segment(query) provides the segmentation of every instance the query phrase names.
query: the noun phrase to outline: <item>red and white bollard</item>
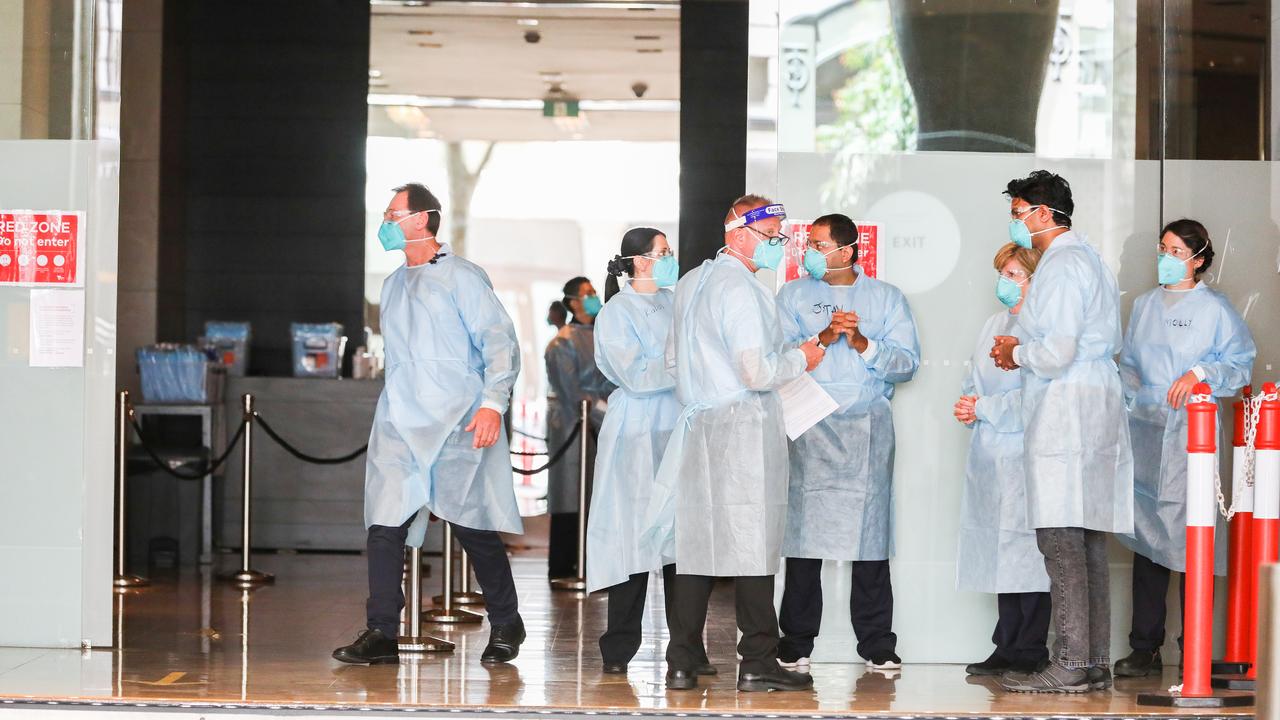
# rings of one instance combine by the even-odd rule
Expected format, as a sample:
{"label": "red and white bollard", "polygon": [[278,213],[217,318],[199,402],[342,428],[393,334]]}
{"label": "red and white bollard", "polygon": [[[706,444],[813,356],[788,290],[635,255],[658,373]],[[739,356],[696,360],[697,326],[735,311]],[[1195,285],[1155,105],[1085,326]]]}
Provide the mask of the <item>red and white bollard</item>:
{"label": "red and white bollard", "polygon": [[1208,384],[1198,383],[1186,408],[1188,418],[1186,522],[1186,568],[1185,573],[1183,677],[1180,692],[1142,694],[1138,696],[1138,704],[1169,705],[1177,707],[1220,707],[1252,704],[1253,696],[1241,694],[1214,694],[1212,680],[1214,534],[1217,514],[1216,467],[1217,405]]}
{"label": "red and white bollard", "polygon": [[1250,598],[1255,594],[1251,566],[1254,498],[1254,486],[1246,480],[1248,457],[1245,427],[1252,391],[1247,385],[1243,392],[1243,400],[1233,403],[1233,420],[1232,505],[1236,510],[1230,522],[1226,640],[1222,663],[1215,663],[1215,673],[1246,673],[1250,664],[1249,638],[1255,632],[1252,622]]}
{"label": "red and white bollard", "polygon": [[1261,565],[1277,562],[1277,552],[1280,547],[1280,401],[1275,400],[1276,387],[1272,382],[1263,385],[1263,396],[1256,433],[1255,448],[1255,463],[1253,537],[1250,578],[1251,586],[1250,610],[1251,630],[1249,637],[1249,660],[1252,664],[1247,677],[1256,678],[1258,611],[1258,579]]}

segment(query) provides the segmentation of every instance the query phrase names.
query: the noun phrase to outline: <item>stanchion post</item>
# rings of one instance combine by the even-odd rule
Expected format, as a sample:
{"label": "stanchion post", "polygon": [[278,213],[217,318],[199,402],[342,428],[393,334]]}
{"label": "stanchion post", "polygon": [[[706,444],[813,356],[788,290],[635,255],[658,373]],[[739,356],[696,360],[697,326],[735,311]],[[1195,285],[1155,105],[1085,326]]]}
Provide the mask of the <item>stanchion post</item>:
{"label": "stanchion post", "polygon": [[430,652],[450,652],[455,649],[452,642],[424,634],[421,629],[422,617],[422,599],[421,595],[422,579],[422,551],[420,547],[410,547],[408,568],[405,574],[406,596],[403,631],[398,640],[398,650],[403,655],[417,655]]}
{"label": "stanchion post", "polygon": [[1280,610],[1280,566],[1269,564],[1262,568],[1259,577],[1260,604],[1263,609],[1259,622],[1258,635],[1257,678],[1258,683],[1257,700],[1257,719],[1268,719],[1280,717],[1280,658],[1278,658],[1276,617]]}
{"label": "stanchion post", "polygon": [[133,411],[128,390],[121,390],[118,396],[117,413],[117,433],[116,466],[115,568],[113,586],[119,590],[148,586],[150,581],[140,576],[127,573],[126,568],[128,551],[127,538],[127,499],[126,495],[127,475],[127,454],[130,420]]}
{"label": "stanchion post", "polygon": [[442,596],[440,596],[441,606],[425,612],[424,617],[428,622],[447,624],[478,623],[482,621],[482,616],[464,609],[455,607],[453,586],[454,556],[454,537],[451,524],[442,520],[444,527]]}
{"label": "stanchion post", "polygon": [[585,398],[581,403],[581,409],[579,440],[579,470],[577,548],[577,570],[576,577],[551,579],[552,590],[573,591],[582,591],[586,590],[585,570],[588,482],[589,469],[588,464],[588,444],[590,429],[590,415],[591,401]]}
{"label": "stanchion post", "polygon": [[221,578],[242,588],[251,588],[274,582],[274,575],[251,569],[251,532],[253,431],[254,421],[254,397],[247,393],[242,397],[244,430],[243,436],[242,489],[242,502],[241,565],[239,570],[225,575]]}
{"label": "stanchion post", "polygon": [[1213,631],[1213,594],[1214,534],[1217,512],[1215,481],[1216,471],[1216,424],[1217,406],[1209,385],[1198,382],[1186,407],[1188,428],[1186,498],[1186,562],[1185,583],[1183,677],[1180,692],[1142,693],[1137,696],[1138,705],[1152,705],[1203,708],[1249,705],[1253,702],[1252,696],[1244,694],[1214,694],[1211,683],[1211,666]]}
{"label": "stanchion post", "polygon": [[[1271,382],[1263,386],[1264,399],[1260,409],[1255,442],[1255,456],[1254,527],[1251,563],[1252,567],[1251,578],[1254,591],[1251,597],[1250,661],[1257,659],[1258,649],[1259,607],[1258,601],[1259,577],[1261,565],[1277,562],[1277,550],[1280,545],[1280,401],[1269,399],[1276,394],[1276,386]],[[1250,678],[1256,677],[1256,667],[1251,667],[1248,674]]]}
{"label": "stanchion post", "polygon": [[1236,509],[1230,523],[1226,638],[1222,661],[1213,665],[1214,674],[1242,674],[1249,670],[1249,636],[1253,631],[1250,610],[1250,598],[1253,594],[1251,566],[1254,496],[1254,488],[1247,478],[1248,451],[1246,433],[1246,422],[1251,406],[1251,388],[1245,386],[1242,400],[1233,403],[1232,506]]}
{"label": "stanchion post", "polygon": [[484,605],[485,601],[482,593],[473,589],[471,564],[466,550],[460,550],[459,573],[459,590],[455,592],[453,600],[455,604],[466,606]]}

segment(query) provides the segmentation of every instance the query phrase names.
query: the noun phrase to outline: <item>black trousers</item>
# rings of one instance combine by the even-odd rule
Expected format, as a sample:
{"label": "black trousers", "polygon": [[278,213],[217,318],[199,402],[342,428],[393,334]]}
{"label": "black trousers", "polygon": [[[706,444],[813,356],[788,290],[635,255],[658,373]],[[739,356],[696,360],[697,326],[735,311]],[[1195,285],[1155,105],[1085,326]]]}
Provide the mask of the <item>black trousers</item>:
{"label": "black trousers", "polygon": [[579,513],[550,513],[550,520],[548,554],[548,577],[552,579],[558,578],[577,577],[578,527]]}
{"label": "black trousers", "polygon": [[1037,664],[1048,660],[1047,634],[1051,618],[1051,594],[1047,592],[1026,592],[1022,593],[1001,593],[997,594],[998,606],[998,617],[992,639],[996,647],[995,654],[1011,662]]}
{"label": "black trousers", "polygon": [[[742,576],[734,578],[735,605],[737,624],[742,635],[736,649],[741,657],[740,672],[761,673],[777,668],[778,623],[773,604],[774,576]],[[710,596],[717,577],[678,574],[675,578],[673,599],[674,611],[669,611],[668,621],[671,638],[665,655],[669,671],[680,670],[692,672],[706,660],[702,639]]]}
{"label": "black trousers", "polygon": [[[853,561],[850,603],[850,616],[857,640],[857,653],[865,659],[895,653],[897,636],[892,632],[893,598],[889,561]],[[780,622],[783,635],[779,647],[779,656],[788,661],[811,656],[815,639],[819,633],[823,607],[821,583],[822,559],[786,558],[785,584],[780,614]]]}
{"label": "black trousers", "polygon": [[[648,588],[649,572],[630,575],[628,580],[607,589],[608,599],[607,628],[598,641],[603,661],[607,664],[626,664],[634,657],[642,643],[642,623]],[[676,573],[674,564],[663,566],[663,586],[665,602],[665,613],[668,626],[676,606],[674,595]],[[701,662],[707,662],[705,648],[701,653]]]}
{"label": "black trousers", "polygon": [[[1172,571],[1135,552],[1132,571],[1132,621],[1129,639],[1131,648],[1135,650],[1152,651],[1159,649],[1165,642],[1167,609],[1166,597]],[[1185,574],[1180,574],[1180,610],[1185,621],[1185,601],[1186,585]],[[1182,644],[1181,634],[1178,639],[1180,648]]]}
{"label": "black trousers", "polygon": [[[400,527],[374,525],[368,529],[367,548],[369,595],[366,605],[367,628],[381,630],[388,637],[397,637],[400,615],[405,603],[402,579],[406,536],[412,518]],[[471,529],[451,523],[455,537],[468,554],[479,585],[485,596],[485,606],[491,625],[506,624],[519,619],[517,595],[505,546],[497,532]]]}

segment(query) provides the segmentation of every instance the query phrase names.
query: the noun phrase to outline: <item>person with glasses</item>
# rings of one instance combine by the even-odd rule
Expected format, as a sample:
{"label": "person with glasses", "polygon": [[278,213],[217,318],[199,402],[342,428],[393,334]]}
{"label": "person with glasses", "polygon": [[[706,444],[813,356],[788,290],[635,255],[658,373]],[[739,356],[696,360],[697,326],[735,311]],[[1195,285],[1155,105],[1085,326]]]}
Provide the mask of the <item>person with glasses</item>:
{"label": "person with glasses", "polygon": [[565,284],[561,302],[570,312],[570,322],[560,329],[545,350],[544,355],[549,387],[547,421],[548,452],[554,453],[569,440],[581,425],[581,404],[584,399],[590,403],[591,432],[585,437],[575,437],[568,449],[548,470],[548,510],[550,517],[548,556],[548,579],[577,577],[582,568],[577,568],[581,442],[587,443],[587,470],[589,483],[596,450],[596,434],[603,419],[605,402],[614,387],[597,368],[594,355],[594,322],[603,305],[590,280],[585,277],[575,277]]}
{"label": "person with glasses", "polygon": [[787,283],[778,294],[777,305],[784,340],[796,346],[814,337],[827,354],[812,375],[840,407],[791,443],[788,518],[781,552],[786,559],[785,587],[781,602],[779,659],[783,666],[807,669],[821,622],[823,606],[821,575],[823,560],[851,561],[850,617],[857,637],[857,652],[873,668],[885,670],[901,667],[892,626],[893,597],[889,560],[893,553],[893,463],[895,439],[891,404],[897,385],[910,381],[920,365],[920,349],[915,322],[902,291],[890,284],[866,275],[857,263],[859,229],[847,215],[831,214],[816,218],[811,226],[803,264],[809,276]]}
{"label": "person with glasses", "polygon": [[513,488],[508,440],[502,421],[521,365],[517,334],[485,271],[457,255],[436,237],[441,223],[441,203],[424,185],[411,183],[396,188],[377,235],[386,251],[404,251],[406,262],[387,278],[381,292],[380,315],[386,353],[386,380],[376,407],[368,446],[364,495],[369,596],[366,605],[367,627],[353,643],[334,650],[333,658],[346,663],[398,663],[398,627],[405,600],[402,585],[406,545],[422,546],[430,516],[450,524],[461,546],[467,551],[484,595],[492,633],[481,662],[507,662],[515,658],[526,635],[509,561],[500,532],[521,533],[523,528]]}
{"label": "person with glasses", "polygon": [[1038,670],[1048,659],[1047,639],[1051,608],[1049,580],[1036,540],[1036,534],[1027,521],[1027,492],[1023,458],[1022,371],[1003,372],[987,358],[994,336],[1022,337],[1016,323],[1042,253],[1008,243],[997,252],[993,264],[998,273],[995,296],[1005,308],[988,318],[978,335],[977,346],[954,409],[955,418],[973,431],[965,469],[956,560],[956,589],[997,594],[997,620],[992,638],[996,648],[986,660],[966,666],[969,675],[998,676],[1009,670],[1028,672]]}
{"label": "person with glasses", "polygon": [[[675,568],[671,560],[643,548],[639,541],[642,524],[637,509],[646,507],[654,485],[654,477],[681,408],[675,396],[675,379],[667,370],[664,354],[667,335],[671,326],[672,288],[679,277],[679,266],[664,234],[654,228],[629,229],[623,236],[620,253],[609,262],[605,305],[596,319],[595,359],[603,375],[619,388],[611,394],[599,437],[587,537],[587,592],[608,588],[607,629],[598,640],[605,674],[626,674],[628,664],[641,645],[641,629],[650,572],[662,571],[667,614],[676,609],[672,596]],[[714,675],[715,669],[707,663],[704,652],[698,672]],[[620,288],[618,278],[624,274],[629,280]]]}
{"label": "person with glasses", "polygon": [[1069,183],[1057,174],[1039,169],[1027,177],[1011,180],[1004,189],[1010,203],[1009,238],[1020,247],[1039,249],[1043,254],[1019,314],[1017,335],[996,336],[989,355],[1001,370],[1021,370],[1028,514],[1049,575],[1055,638],[1049,665],[1035,672],[1007,671],[1000,680],[1004,688],[1016,692],[1075,693],[1110,688],[1110,599],[1106,533],[1125,534],[1133,529],[1133,460],[1122,387],[1114,358],[1121,348],[1120,297],[1116,278],[1096,251],[1071,229],[1074,204]]}
{"label": "person with glasses", "polygon": [[717,577],[734,578],[740,661],[738,691],[805,690],[813,686],[810,675],[785,670],[777,662],[778,625],[772,599],[787,506],[786,435],[777,388],[816,366],[824,354],[814,340],[797,345],[784,342],[772,293],[753,274],[760,269],[777,269],[788,239],[781,231],[784,208],[756,194],[736,199],[725,219],[724,250],[679,280],[674,298],[672,327],[666,345],[666,366],[676,374],[676,397],[683,406],[660,464],[647,510],[641,544],[648,554],[674,559],[677,573],[669,621],[666,687],[675,690],[695,689],[704,656],[702,639],[712,587]]}
{"label": "person with glasses", "polygon": [[[1227,296],[1203,282],[1202,275],[1211,267],[1215,253],[1207,229],[1195,220],[1179,219],[1163,227],[1158,244],[1156,270],[1158,286],[1135,299],[1120,359],[1120,370],[1129,411],[1129,426],[1135,462],[1133,534],[1119,536],[1120,542],[1133,551],[1131,653],[1114,665],[1116,677],[1141,677],[1162,672],[1161,648],[1165,638],[1166,598],[1171,572],[1186,572],[1187,417],[1184,409],[1197,382],[1208,383],[1214,397],[1230,398],[1249,382],[1257,348],[1248,327]],[[1214,566],[1217,574],[1225,573],[1225,553],[1219,552]],[[1215,547],[1225,551],[1225,541]],[[1223,518],[1215,511],[1220,527]]]}

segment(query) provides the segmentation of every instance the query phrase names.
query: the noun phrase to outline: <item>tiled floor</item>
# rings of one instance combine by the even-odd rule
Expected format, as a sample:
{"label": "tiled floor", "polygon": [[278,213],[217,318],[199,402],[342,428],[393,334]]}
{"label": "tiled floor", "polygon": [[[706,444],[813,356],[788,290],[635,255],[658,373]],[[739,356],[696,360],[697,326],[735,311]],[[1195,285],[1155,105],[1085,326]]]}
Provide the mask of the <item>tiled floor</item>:
{"label": "tiled floor", "polygon": [[[124,650],[62,651],[0,648],[0,698],[120,702],[297,705],[317,707],[381,707],[402,706],[760,714],[866,714],[980,716],[1039,715],[1169,715],[1169,710],[1136,705],[1136,693],[1166,688],[1177,680],[1170,669],[1162,680],[1121,682],[1115,690],[1072,697],[1012,695],[1001,691],[992,680],[968,679],[958,665],[909,665],[891,677],[854,664],[821,664],[814,666],[815,690],[796,693],[740,694],[734,690],[734,630],[731,595],[718,588],[709,623],[708,648],[722,674],[697,691],[669,692],[663,686],[661,593],[651,588],[651,634],[627,677],[602,676],[596,640],[604,624],[605,598],[550,593],[545,582],[545,565],[535,560],[516,560],[516,571],[529,638],[515,664],[488,668],[478,662],[488,634],[487,624],[455,629],[423,626],[459,644],[455,652],[397,666],[345,666],[330,659],[330,650],[352,639],[363,625],[364,559],[356,556],[283,555],[258,557],[259,568],[277,572],[278,584],[247,594],[194,574],[158,581],[153,587],[117,597],[123,616]],[[1222,714],[1252,714],[1251,707]],[[428,580],[427,590],[436,590],[438,579]]]}

